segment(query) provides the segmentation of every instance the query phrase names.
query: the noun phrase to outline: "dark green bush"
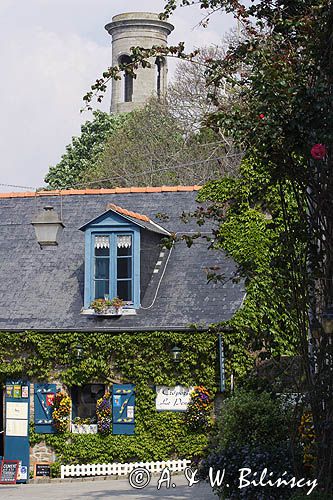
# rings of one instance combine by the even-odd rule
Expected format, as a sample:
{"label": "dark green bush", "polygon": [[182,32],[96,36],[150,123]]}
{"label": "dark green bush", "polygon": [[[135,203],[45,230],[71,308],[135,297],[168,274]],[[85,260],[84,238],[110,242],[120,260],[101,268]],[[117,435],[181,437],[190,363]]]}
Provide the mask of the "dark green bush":
{"label": "dark green bush", "polygon": [[[210,469],[212,469],[212,476],[215,480],[218,470],[220,473],[226,472],[221,485],[215,484],[214,488],[214,492],[222,498],[226,497],[231,500],[245,499],[250,500],[284,500],[290,498],[292,491],[289,486],[284,486],[278,487],[268,485],[264,486],[248,485],[247,481],[251,481],[255,480],[258,484],[260,476],[265,468],[267,468],[267,475],[264,481],[265,483],[269,479],[275,481],[285,473],[283,479],[287,480],[293,477],[293,470],[292,457],[290,449],[287,444],[284,444],[269,448],[263,446],[259,446],[252,448],[248,446],[238,445],[230,445],[216,453],[211,453],[206,459],[202,460],[199,470],[199,474],[201,478],[206,479],[210,478]],[[244,470],[244,478],[240,482],[241,473],[240,468],[247,468],[252,471],[248,474]],[[272,472],[272,476],[268,475]]]}
{"label": "dark green bush", "polygon": [[291,496],[293,490],[289,487],[263,486],[249,485],[240,489],[240,469],[249,468],[253,472],[245,479],[258,481],[262,472],[267,468],[267,475],[265,483],[268,479],[275,481],[284,474],[283,479],[293,478],[294,474],[294,460],[295,450],[291,448],[290,438],[291,412],[280,400],[265,392],[260,393],[240,391],[225,401],[222,407],[221,415],[216,424],[216,433],[211,442],[207,459],[202,460],[199,469],[200,478],[208,480],[211,472],[215,478],[217,471],[225,472],[224,481],[219,485],[215,484],[213,489],[221,498],[255,500],[284,500]]}
{"label": "dark green bush", "polygon": [[216,443],[217,447],[225,447],[231,444],[235,444],[249,446],[255,446],[259,444],[264,444],[267,446],[273,446],[288,439],[290,432],[291,417],[290,410],[286,407],[277,399],[267,392],[258,393],[253,391],[240,391],[229,399],[225,401],[222,408],[221,415],[217,423],[217,430]]}

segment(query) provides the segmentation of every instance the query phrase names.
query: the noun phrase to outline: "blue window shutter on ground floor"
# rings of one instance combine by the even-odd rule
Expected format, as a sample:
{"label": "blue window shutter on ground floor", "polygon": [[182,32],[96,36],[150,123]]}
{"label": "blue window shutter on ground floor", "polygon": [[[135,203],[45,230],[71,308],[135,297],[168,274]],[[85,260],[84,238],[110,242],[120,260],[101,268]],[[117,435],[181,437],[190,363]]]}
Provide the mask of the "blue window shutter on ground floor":
{"label": "blue window shutter on ground floor", "polygon": [[130,435],[134,434],[135,424],[135,386],[132,384],[114,384],[112,392],[112,410],[113,430],[113,434],[123,434]]}
{"label": "blue window shutter on ground floor", "polygon": [[36,433],[55,433],[56,431],[53,425],[53,420],[52,416],[54,405],[53,407],[52,400],[56,393],[56,384],[51,384],[46,383],[42,384],[34,384],[34,419],[35,429]]}

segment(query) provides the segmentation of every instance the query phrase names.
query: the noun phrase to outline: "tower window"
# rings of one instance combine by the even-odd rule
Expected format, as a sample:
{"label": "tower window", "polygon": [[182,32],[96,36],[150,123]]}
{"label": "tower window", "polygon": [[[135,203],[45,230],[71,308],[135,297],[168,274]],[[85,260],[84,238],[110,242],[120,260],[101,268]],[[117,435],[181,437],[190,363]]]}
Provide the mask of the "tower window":
{"label": "tower window", "polygon": [[[124,73],[123,78],[123,101],[126,102],[132,102],[133,98],[133,76],[128,74]],[[122,64],[127,64],[131,63],[131,59],[128,55],[124,55],[119,58],[119,63]]]}
{"label": "tower window", "polygon": [[157,57],[155,61],[156,69],[156,90],[158,98],[162,97],[161,96],[162,88],[162,72],[164,64],[164,59],[161,57]]}

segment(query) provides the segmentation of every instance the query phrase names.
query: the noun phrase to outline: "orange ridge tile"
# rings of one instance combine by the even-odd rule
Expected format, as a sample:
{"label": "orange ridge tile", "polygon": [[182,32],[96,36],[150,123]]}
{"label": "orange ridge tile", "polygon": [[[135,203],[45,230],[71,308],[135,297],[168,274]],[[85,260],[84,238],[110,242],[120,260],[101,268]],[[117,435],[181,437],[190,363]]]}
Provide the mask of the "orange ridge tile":
{"label": "orange ridge tile", "polygon": [[129,216],[129,217],[136,218],[140,220],[149,222],[150,220],[147,216],[140,214],[139,214],[135,212],[129,211],[123,208],[112,203],[109,203],[107,206],[108,209],[111,209],[117,212],[118,213]]}
{"label": "orange ridge tile", "polygon": [[196,185],[192,186],[171,186],[151,187],[153,186],[145,187],[135,187],[125,188],[121,187],[115,188],[91,188],[79,189],[57,190],[25,192],[16,192],[0,193],[0,198],[17,198],[21,197],[23,198],[28,197],[59,196],[79,195],[100,194],[109,194],[151,193],[166,192],[189,191],[197,191],[201,189],[201,186]]}

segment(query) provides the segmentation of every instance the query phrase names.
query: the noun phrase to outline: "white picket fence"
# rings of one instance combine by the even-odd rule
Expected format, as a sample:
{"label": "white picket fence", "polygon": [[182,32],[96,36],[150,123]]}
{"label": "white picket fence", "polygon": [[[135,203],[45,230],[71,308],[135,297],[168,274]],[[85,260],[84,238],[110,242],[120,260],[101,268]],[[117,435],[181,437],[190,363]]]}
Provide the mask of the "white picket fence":
{"label": "white picket fence", "polygon": [[143,468],[152,473],[158,473],[167,467],[172,472],[179,472],[190,466],[191,460],[177,460],[150,462],[123,463],[101,464],[88,464],[66,465],[61,465],[61,478],[72,477],[104,476],[114,475],[123,476],[129,474],[134,469],[139,468]]}

